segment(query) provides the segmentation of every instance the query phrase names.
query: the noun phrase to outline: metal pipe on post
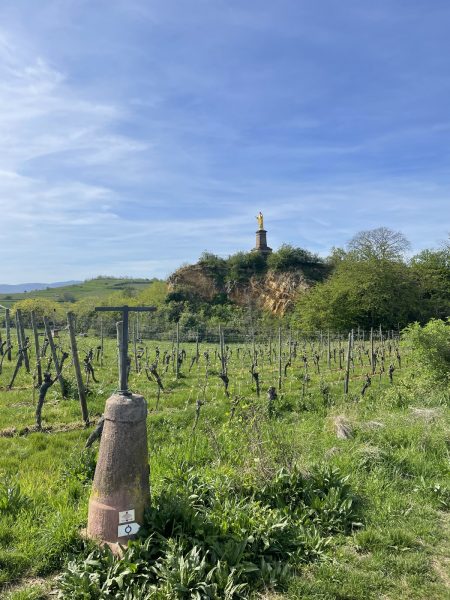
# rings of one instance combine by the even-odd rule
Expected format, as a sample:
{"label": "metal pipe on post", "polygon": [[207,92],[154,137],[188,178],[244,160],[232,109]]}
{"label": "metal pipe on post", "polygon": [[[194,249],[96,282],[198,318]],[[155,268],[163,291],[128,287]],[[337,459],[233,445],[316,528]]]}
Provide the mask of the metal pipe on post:
{"label": "metal pipe on post", "polygon": [[137,352],[137,338],[138,332],[137,315],[136,315],[134,323],[133,332],[133,346],[134,352],[135,368],[136,374],[139,370],[139,366]]}
{"label": "metal pipe on post", "polygon": [[129,316],[128,311],[124,311],[123,315],[122,326],[122,346],[120,349],[120,363],[121,367],[120,376],[120,393],[127,395],[128,393],[128,351],[129,329]]}
{"label": "metal pipe on post", "polygon": [[75,330],[75,324],[74,322],[75,316],[71,311],[67,315],[68,328],[72,355],[72,360],[74,367],[76,377],[79,399],[81,408],[82,418],[86,426],[89,426],[89,417],[86,398],[86,394],[83,382],[78,353]]}
{"label": "metal pipe on post", "polygon": [[100,321],[100,346],[101,350],[100,357],[100,366],[103,367],[104,344],[104,337],[103,324],[103,320],[101,316]]}
{"label": "metal pipe on post", "polygon": [[118,364],[119,374],[123,373],[122,372],[123,345],[123,323],[124,322],[120,321],[116,323],[117,346],[118,350]]}
{"label": "metal pipe on post", "polygon": [[49,344],[56,373],[56,375],[60,385],[62,396],[65,397],[65,390],[64,381],[61,372],[54,342],[50,325],[48,317],[44,317],[44,325],[46,334]]}

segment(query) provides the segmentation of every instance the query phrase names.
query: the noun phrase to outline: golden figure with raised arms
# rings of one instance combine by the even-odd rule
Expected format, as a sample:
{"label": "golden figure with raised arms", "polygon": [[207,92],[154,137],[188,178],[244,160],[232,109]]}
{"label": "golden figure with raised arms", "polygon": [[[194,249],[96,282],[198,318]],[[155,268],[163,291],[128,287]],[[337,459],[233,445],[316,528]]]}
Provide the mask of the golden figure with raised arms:
{"label": "golden figure with raised arms", "polygon": [[260,211],[256,218],[258,223],[258,226],[259,230],[263,230],[264,229],[263,220],[263,215]]}

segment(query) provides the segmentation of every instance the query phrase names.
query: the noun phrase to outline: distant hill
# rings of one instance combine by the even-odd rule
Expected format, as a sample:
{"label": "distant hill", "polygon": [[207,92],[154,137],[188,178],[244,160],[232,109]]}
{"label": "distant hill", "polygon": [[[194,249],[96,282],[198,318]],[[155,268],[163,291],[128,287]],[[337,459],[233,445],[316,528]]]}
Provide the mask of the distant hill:
{"label": "distant hill", "polygon": [[0,284],[0,294],[20,293],[41,290],[48,288],[55,288],[77,284],[82,282],[76,280],[70,280],[70,281],[47,283],[26,283],[10,285],[11,284]]}
{"label": "distant hill", "polygon": [[[57,287],[57,284],[40,284],[46,287],[43,289],[37,289],[24,292],[15,292],[11,290],[6,293],[0,293],[0,305],[8,307],[12,306],[15,302],[29,298],[45,298],[59,302],[73,302],[91,296],[101,297],[106,296],[115,291],[125,291],[123,290],[139,291],[148,286],[153,281],[150,279],[122,278],[106,277],[102,276],[97,278],[84,281],[85,282],[68,282]],[[27,284],[31,287],[39,284]]]}

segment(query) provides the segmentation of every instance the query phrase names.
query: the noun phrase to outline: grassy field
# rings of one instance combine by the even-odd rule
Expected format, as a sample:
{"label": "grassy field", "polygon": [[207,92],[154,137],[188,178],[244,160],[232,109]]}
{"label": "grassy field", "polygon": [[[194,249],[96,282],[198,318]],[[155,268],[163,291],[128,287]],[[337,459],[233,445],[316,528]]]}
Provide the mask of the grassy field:
{"label": "grassy field", "polygon": [[55,288],[49,288],[42,290],[38,290],[21,293],[9,294],[0,294],[0,304],[9,308],[16,302],[30,298],[43,298],[59,302],[74,302],[91,296],[98,297],[108,296],[113,292],[124,291],[139,292],[150,284],[150,280],[146,279],[116,278],[101,277],[82,282],[82,283]]}
{"label": "grassy field", "polygon": [[[256,346],[261,393],[258,398],[251,370],[254,355],[251,345],[231,344],[228,350],[229,398],[219,377],[221,366],[216,345],[200,344],[199,360],[190,367],[196,344],[181,344],[186,354],[177,380],[172,362],[164,364],[164,353],[171,357],[172,345],[145,341],[141,344],[152,364],[159,348],[158,368],[165,389],[157,400],[157,383],[132,367],[129,387],[144,394],[149,404],[148,428],[152,502],[142,539],[131,546],[120,565],[104,554],[85,559],[94,548],[79,535],[86,523],[89,492],[96,453],[82,451],[90,430],[83,429],[72,369],[66,362],[64,375],[68,382],[68,397],[64,400],[56,383],[49,391],[43,411],[43,432],[34,431],[35,393],[32,376],[21,370],[11,391],[6,390],[15,364],[5,361],[0,379],[0,597],[10,600],[42,599],[57,588],[61,598],[280,598],[313,600],[437,599],[449,597],[449,574],[448,390],[429,385],[418,376],[418,366],[402,347],[400,369],[393,344],[390,357],[386,348],[386,364],[395,363],[393,385],[386,374],[375,374],[363,397],[360,392],[370,369],[366,353],[356,346],[348,396],[343,394],[343,373],[334,354],[330,366],[322,348],[299,344],[295,357],[285,346],[282,358],[283,382],[275,400],[267,400],[268,386],[278,387],[278,358],[267,346]],[[105,401],[116,388],[117,373],[114,340],[107,340],[102,367],[94,360],[97,383],[90,383],[89,410],[94,420],[102,414]],[[79,337],[80,355],[97,346],[98,340]],[[140,575],[151,582],[144,591]],[[308,378],[305,382],[305,354],[308,362]]]}

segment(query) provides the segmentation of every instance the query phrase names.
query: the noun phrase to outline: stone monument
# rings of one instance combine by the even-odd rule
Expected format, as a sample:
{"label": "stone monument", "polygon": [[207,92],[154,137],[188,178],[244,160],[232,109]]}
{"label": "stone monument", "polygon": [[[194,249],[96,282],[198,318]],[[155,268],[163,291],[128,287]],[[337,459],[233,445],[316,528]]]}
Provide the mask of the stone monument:
{"label": "stone monument", "polygon": [[253,250],[258,252],[262,254],[271,254],[272,250],[267,244],[267,232],[264,228],[263,214],[260,212],[256,217],[258,224],[258,229],[256,232],[256,245]]}
{"label": "stone monument", "polygon": [[102,311],[114,311],[122,313],[122,323],[118,325],[119,359],[120,380],[118,392],[114,393],[107,401],[104,416],[104,424],[100,444],[99,454],[89,504],[87,536],[101,543],[106,543],[115,549],[115,544],[125,544],[136,535],[143,523],[144,511],[150,500],[149,471],[146,421],[147,405],[143,397],[128,391],[127,373],[128,359],[128,312],[133,311],[141,312],[154,311],[155,307],[123,307],[100,307],[95,309]]}

